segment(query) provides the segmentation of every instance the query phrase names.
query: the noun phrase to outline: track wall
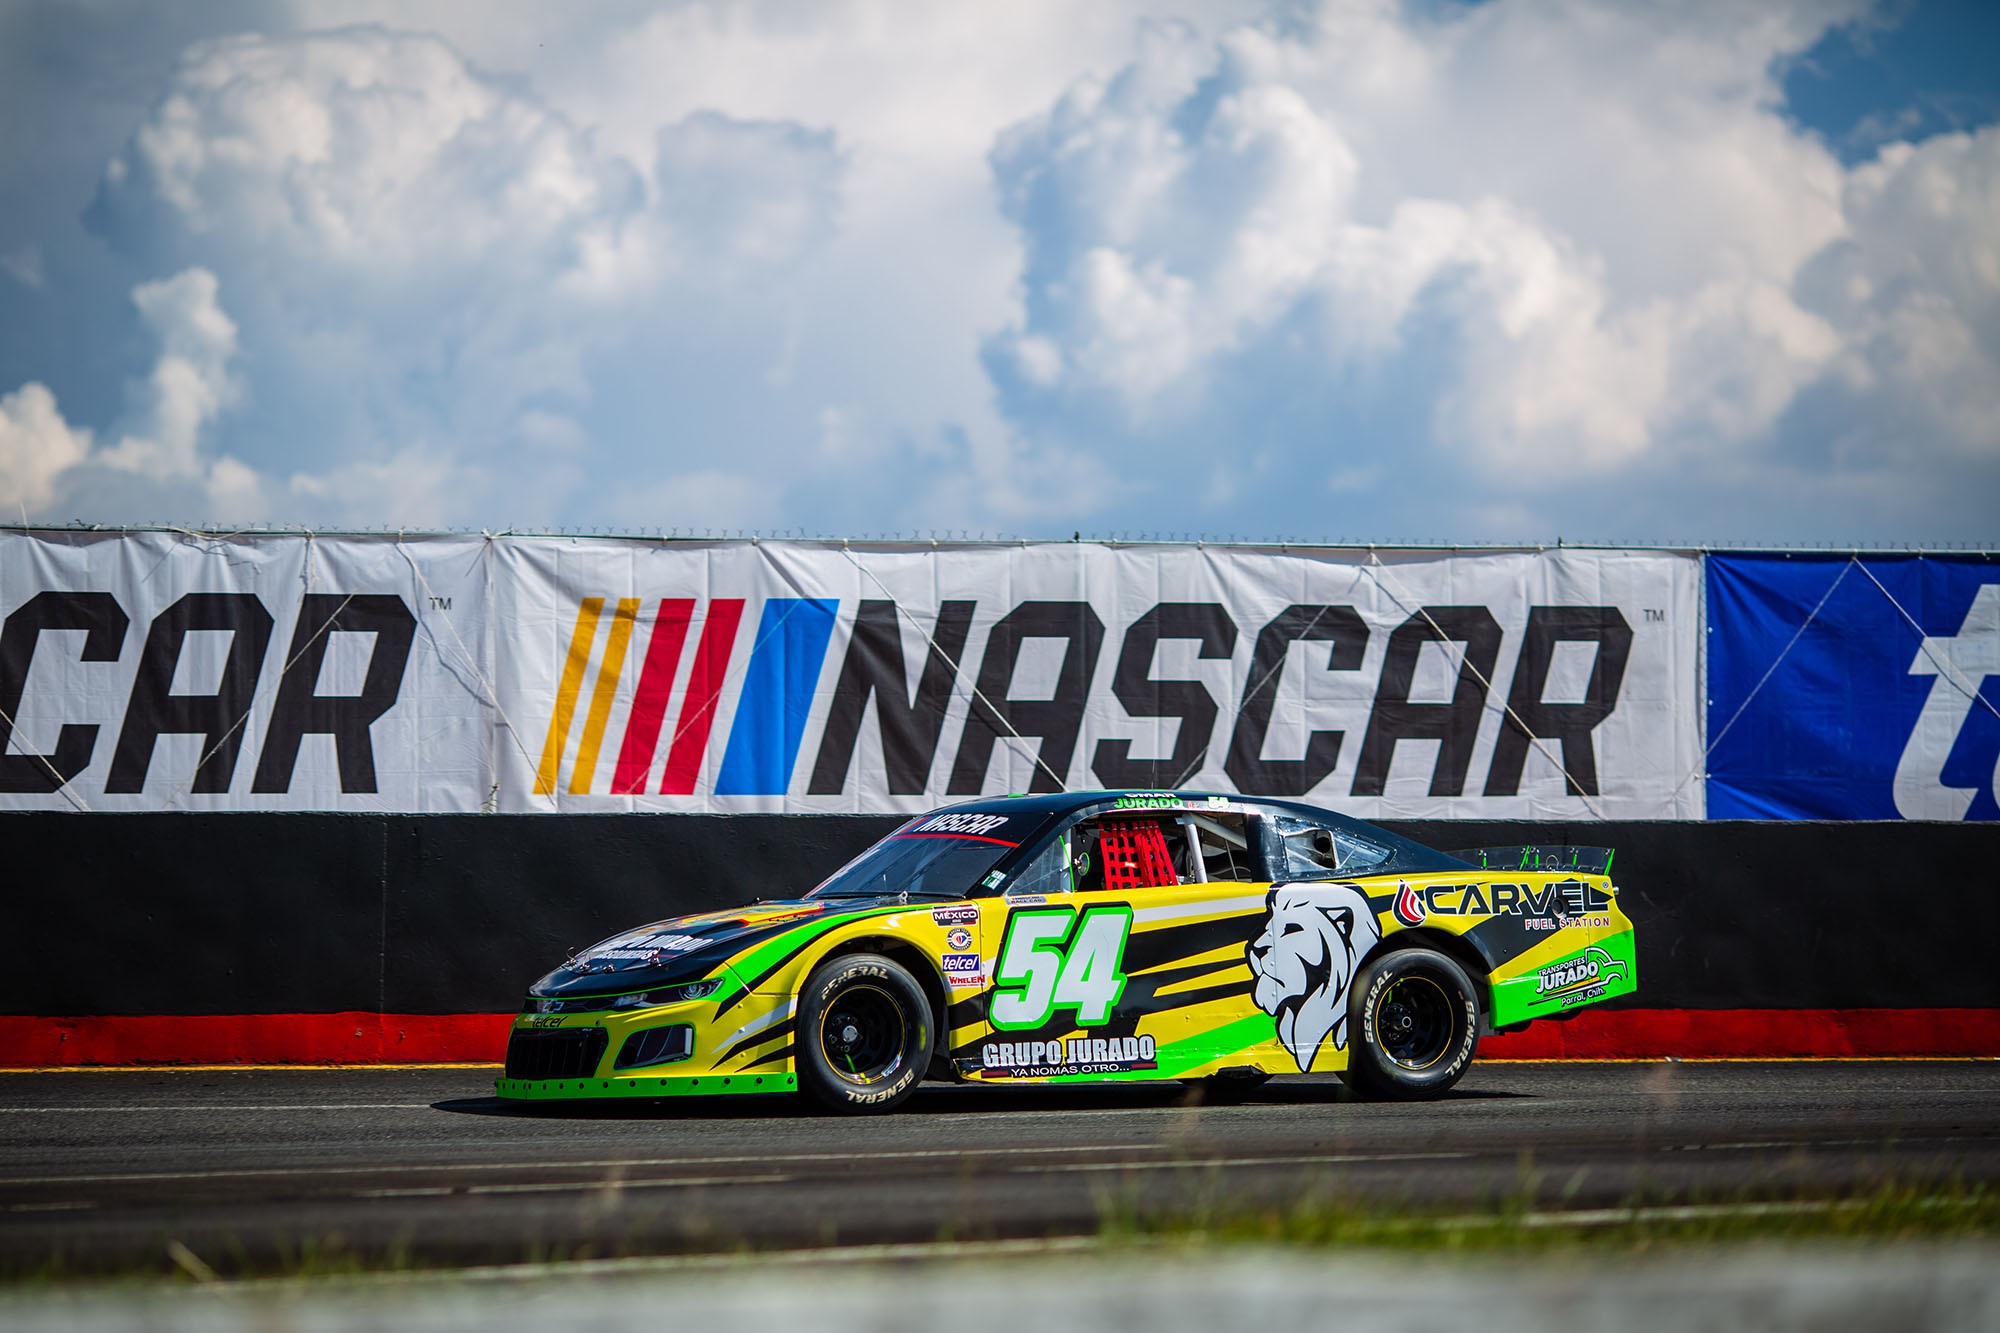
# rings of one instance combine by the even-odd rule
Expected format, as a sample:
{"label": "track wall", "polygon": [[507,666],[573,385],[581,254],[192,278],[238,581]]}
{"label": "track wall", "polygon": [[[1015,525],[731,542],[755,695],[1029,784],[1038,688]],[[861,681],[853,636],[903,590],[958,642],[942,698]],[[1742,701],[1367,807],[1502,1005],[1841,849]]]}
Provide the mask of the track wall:
{"label": "track wall", "polygon": [[[0,814],[11,882],[10,981],[0,996],[0,1064],[495,1060],[523,989],[570,950],[646,920],[799,893],[898,821],[891,815],[604,815],[72,814]],[[1614,875],[1638,929],[1640,993],[1626,1002],[1488,1041],[1490,1055],[2000,1055],[2000,973],[1985,958],[2000,930],[2000,827],[1993,824],[1391,821],[1386,826],[1439,847],[1579,842],[1617,847]]]}

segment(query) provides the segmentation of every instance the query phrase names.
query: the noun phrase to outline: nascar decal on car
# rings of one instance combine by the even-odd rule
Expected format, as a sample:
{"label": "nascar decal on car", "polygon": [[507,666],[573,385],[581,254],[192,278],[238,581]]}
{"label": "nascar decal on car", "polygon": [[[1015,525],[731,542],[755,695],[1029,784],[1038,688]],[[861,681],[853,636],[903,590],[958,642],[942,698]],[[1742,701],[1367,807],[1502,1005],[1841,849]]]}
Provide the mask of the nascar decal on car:
{"label": "nascar decal on car", "polygon": [[971,948],[973,940],[971,932],[963,926],[958,926],[948,931],[946,938],[947,948],[955,952],[963,952]]}
{"label": "nascar decal on car", "polygon": [[1121,958],[1134,921],[1131,907],[1121,904],[1087,907],[1080,915],[1067,908],[1030,909],[1011,913],[998,956],[990,1015],[993,1026],[1000,1029],[1034,1029],[1045,1025],[1057,1010],[1075,1009],[1078,1027],[1106,1024],[1126,984]]}
{"label": "nascar decal on car", "polygon": [[954,813],[939,815],[921,822],[906,830],[905,834],[933,834],[946,833],[972,837],[987,837],[1010,822],[1006,816],[986,814]]}
{"label": "nascar decal on car", "polygon": [[1357,965],[1382,937],[1375,914],[1361,889],[1349,884],[1308,885],[1277,885],[1268,893],[1268,915],[1264,931],[1247,945],[1248,962],[1255,981],[1253,996],[1259,1008],[1274,1016],[1278,1040],[1291,1052],[1301,1072],[1309,1072],[1323,1045],[1330,1041],[1335,1050],[1346,1049],[1347,996]]}
{"label": "nascar decal on car", "polygon": [[963,904],[943,907],[933,908],[930,913],[932,921],[939,926],[963,925],[977,922],[979,918],[979,909],[971,904]]}
{"label": "nascar decal on car", "polygon": [[1598,946],[1588,946],[1581,954],[1568,960],[1540,969],[1536,979],[1537,1000],[1541,1002],[1559,1000],[1564,1008],[1601,996],[1610,983],[1623,978],[1624,964]]}

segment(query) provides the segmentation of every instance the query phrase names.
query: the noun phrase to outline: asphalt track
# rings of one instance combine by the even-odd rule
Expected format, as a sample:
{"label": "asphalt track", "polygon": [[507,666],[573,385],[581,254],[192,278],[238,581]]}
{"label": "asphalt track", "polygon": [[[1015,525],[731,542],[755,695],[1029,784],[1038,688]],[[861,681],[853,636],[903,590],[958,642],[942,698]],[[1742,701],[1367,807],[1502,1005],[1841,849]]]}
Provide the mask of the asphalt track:
{"label": "asphalt track", "polygon": [[1090,1233],[1112,1218],[1223,1212],[1309,1198],[1451,1208],[1511,1200],[1547,1207],[1818,1197],[1881,1184],[2000,1180],[2000,1062],[1479,1064],[1449,1099],[1415,1106],[1353,1103],[1333,1079],[1274,1080],[1234,1105],[1207,1102],[1176,1087],[1018,1090],[928,1087],[900,1114],[855,1120],[815,1116],[785,1097],[519,1109],[491,1098],[492,1069],[87,1071],[0,1074],[0,1270],[16,1274],[164,1265],[174,1245],[219,1271],[290,1266],[337,1254],[431,1263]]}

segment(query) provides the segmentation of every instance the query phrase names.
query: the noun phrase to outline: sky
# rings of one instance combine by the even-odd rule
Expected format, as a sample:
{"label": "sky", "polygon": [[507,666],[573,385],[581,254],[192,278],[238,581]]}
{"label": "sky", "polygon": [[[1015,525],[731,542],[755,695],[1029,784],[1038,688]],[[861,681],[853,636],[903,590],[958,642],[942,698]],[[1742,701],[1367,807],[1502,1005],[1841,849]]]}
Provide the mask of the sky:
{"label": "sky", "polygon": [[0,522],[849,535],[1194,538],[1303,542],[2000,545],[2000,6],[1951,0],[1330,0],[1326,3],[855,0],[545,3],[510,0],[0,0]]}

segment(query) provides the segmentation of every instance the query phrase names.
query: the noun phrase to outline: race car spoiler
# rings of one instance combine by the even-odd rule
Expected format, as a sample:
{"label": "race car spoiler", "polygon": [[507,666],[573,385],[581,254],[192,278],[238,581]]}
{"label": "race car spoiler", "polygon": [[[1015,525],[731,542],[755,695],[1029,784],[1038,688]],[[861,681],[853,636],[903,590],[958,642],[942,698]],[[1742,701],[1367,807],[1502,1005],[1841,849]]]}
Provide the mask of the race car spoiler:
{"label": "race car spoiler", "polygon": [[1483,870],[1508,872],[1525,871],[1587,875],[1608,874],[1615,849],[1578,846],[1517,845],[1452,851],[1448,853]]}

